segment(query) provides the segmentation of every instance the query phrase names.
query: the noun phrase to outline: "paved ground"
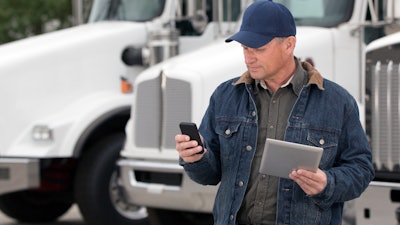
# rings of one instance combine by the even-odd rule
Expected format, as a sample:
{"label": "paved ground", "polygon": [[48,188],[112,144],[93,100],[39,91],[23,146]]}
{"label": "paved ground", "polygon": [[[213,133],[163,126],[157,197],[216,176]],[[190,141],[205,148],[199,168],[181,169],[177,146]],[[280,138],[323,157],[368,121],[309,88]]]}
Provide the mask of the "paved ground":
{"label": "paved ground", "polygon": [[[39,224],[42,225],[85,225],[84,221],[83,221],[78,209],[75,205],[69,211],[69,212],[62,217],[56,222],[44,224]],[[17,222],[6,216],[0,211],[0,225],[39,225],[37,224],[17,223]],[[347,223],[345,220],[342,225],[352,225],[351,223]]]}
{"label": "paved ground", "polygon": [[[400,203],[395,203],[390,201],[390,188],[374,187],[370,186],[356,202],[353,201],[345,206],[346,211],[343,225],[354,225],[355,220],[357,220],[357,225],[400,225],[396,222],[395,215],[395,210],[400,207]],[[73,206],[67,213],[56,222],[53,223],[41,224],[40,225],[85,225],[77,207]],[[37,225],[39,224],[27,224],[18,223],[10,218],[6,217],[0,210],[0,225]],[[368,217],[364,214],[368,210]]]}
{"label": "paved ground", "polygon": [[[59,219],[59,221],[51,223],[41,224],[40,225],[85,225],[79,212],[78,208],[74,205],[69,211],[69,212]],[[0,211],[0,225],[37,225],[39,224],[37,224],[17,223],[16,221],[6,216]]]}
{"label": "paved ground", "polygon": [[[68,213],[66,214],[56,222],[44,224],[39,224],[42,225],[85,225],[85,224],[82,220],[82,218],[77,207],[75,206],[70,209]],[[39,225],[37,224],[17,223],[17,222],[8,217],[1,213],[1,210],[0,213],[0,225]],[[348,222],[344,221],[343,225],[353,225],[350,223],[346,223]]]}

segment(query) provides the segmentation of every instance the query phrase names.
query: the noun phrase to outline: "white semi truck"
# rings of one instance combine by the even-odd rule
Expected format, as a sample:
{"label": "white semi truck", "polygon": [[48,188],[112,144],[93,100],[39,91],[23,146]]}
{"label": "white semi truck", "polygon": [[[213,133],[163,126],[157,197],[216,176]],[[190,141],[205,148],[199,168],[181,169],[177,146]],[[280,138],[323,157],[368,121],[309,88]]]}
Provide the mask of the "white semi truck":
{"label": "white semi truck", "polygon": [[[193,224],[210,224],[212,208],[217,187],[213,186],[202,186],[194,183],[184,172],[182,167],[178,165],[178,157],[175,147],[174,136],[180,132],[178,124],[182,121],[191,121],[199,124],[207,106],[209,98],[215,87],[223,81],[241,74],[245,69],[241,47],[236,43],[225,44],[223,38],[198,50],[169,59],[141,73],[134,85],[136,92],[133,102],[131,117],[126,127],[126,142],[121,153],[121,158],[118,162],[123,189],[125,189],[130,203],[147,206],[154,224],[174,224],[192,217]],[[400,48],[398,43],[388,48],[384,54],[375,57],[388,57],[379,64],[379,68],[390,64],[391,78],[381,82],[378,90],[372,91],[372,87],[378,86],[368,73],[370,62],[366,60],[366,50],[371,41],[386,37],[400,29],[400,0],[274,0],[287,6],[293,14],[297,25],[297,43],[295,51],[296,56],[313,64],[325,77],[342,85],[357,99],[360,109],[360,118],[365,127],[374,152],[374,162],[377,173],[374,185],[383,185],[382,181],[398,185],[400,181],[399,162],[400,144],[395,142],[388,144],[388,140],[383,137],[393,131],[390,141],[399,141],[400,121],[387,118],[392,111],[390,107],[397,107],[399,86],[391,86],[391,92],[387,92],[384,85],[388,85],[399,73],[398,49],[393,54],[393,49]],[[380,107],[380,99],[388,97],[391,93],[398,94],[391,98],[391,102],[384,105],[383,113],[371,111]],[[399,199],[399,192],[393,192],[397,197],[392,199]],[[354,223],[354,217],[350,218],[348,223]],[[389,63],[392,56],[394,62]]]}
{"label": "white semi truck", "polygon": [[150,0],[142,1],[120,0],[94,0],[89,23],[67,29],[33,37],[0,46],[0,100],[1,104],[0,123],[0,209],[7,215],[21,222],[35,222],[39,223],[54,220],[65,213],[73,203],[77,204],[87,224],[95,225],[126,224],[148,224],[146,207],[125,202],[125,192],[118,185],[116,161],[123,144],[125,125],[129,118],[132,101],[135,91],[132,87],[138,74],[146,68],[175,55],[191,51],[207,44],[211,41],[234,30],[232,20],[236,20],[241,9],[229,0],[224,4],[220,1],[196,0]]}

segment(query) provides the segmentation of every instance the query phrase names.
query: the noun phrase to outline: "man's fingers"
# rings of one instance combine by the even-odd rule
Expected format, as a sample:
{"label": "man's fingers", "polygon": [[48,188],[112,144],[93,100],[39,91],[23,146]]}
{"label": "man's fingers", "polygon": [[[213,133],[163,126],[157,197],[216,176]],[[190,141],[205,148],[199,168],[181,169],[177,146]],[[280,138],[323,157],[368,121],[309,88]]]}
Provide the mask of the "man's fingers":
{"label": "man's fingers", "polygon": [[184,161],[189,163],[197,161],[201,159],[203,155],[204,154],[196,154],[199,152],[203,149],[197,142],[198,141],[190,141],[190,137],[187,135],[183,135],[179,134],[175,136],[176,146],[176,151],[177,149],[179,155]]}
{"label": "man's fingers", "polygon": [[175,137],[176,145],[176,149],[180,152],[187,149],[192,148],[197,146],[199,144],[195,141],[190,141],[190,137],[187,135],[176,135]]}
{"label": "man's fingers", "polygon": [[326,174],[321,170],[318,170],[316,173],[299,169],[301,170],[293,171],[289,175],[291,179],[292,179],[301,187],[306,194],[311,195],[315,195],[323,191],[323,190],[326,186],[327,182]]}
{"label": "man's fingers", "polygon": [[[204,154],[196,154],[199,152],[203,149],[201,146],[197,146],[197,147],[189,149],[184,150],[179,153],[180,156],[183,160],[184,161],[188,163],[192,163],[198,161],[202,158]],[[205,153],[206,149],[204,149],[204,151]]]}

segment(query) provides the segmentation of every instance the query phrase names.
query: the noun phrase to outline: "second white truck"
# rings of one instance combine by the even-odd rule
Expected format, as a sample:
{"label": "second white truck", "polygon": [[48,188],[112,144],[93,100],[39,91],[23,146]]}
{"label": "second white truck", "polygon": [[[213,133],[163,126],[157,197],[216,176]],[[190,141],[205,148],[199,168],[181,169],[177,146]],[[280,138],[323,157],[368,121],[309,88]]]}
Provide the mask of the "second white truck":
{"label": "second white truck", "polygon": [[[191,121],[199,124],[207,106],[210,95],[217,85],[226,80],[239,75],[246,70],[240,45],[232,43],[226,44],[222,38],[210,45],[190,53],[175,57],[145,71],[138,78],[135,84],[136,94],[133,101],[132,116],[126,127],[126,142],[121,153],[121,158],[118,162],[123,187],[126,191],[129,202],[151,207],[152,217],[161,224],[171,224],[184,218],[194,218],[195,224],[210,224],[212,219],[200,213],[211,213],[217,186],[202,186],[194,183],[184,172],[182,167],[178,165],[178,157],[175,147],[174,136],[180,132],[178,125],[181,121]],[[361,114],[360,119],[365,126],[373,148],[377,174],[375,185],[382,185],[382,180],[394,184],[399,182],[398,157],[399,147],[394,143],[388,144],[389,140],[376,136],[389,133],[382,126],[376,127],[390,115],[388,106],[384,105],[384,114],[376,117],[371,116],[371,111],[375,104],[379,105],[380,101],[370,104],[371,99],[387,98],[391,93],[386,92],[384,87],[371,96],[371,86],[378,85],[366,73],[366,50],[371,41],[389,36],[399,30],[400,2],[388,0],[339,0],[335,1],[321,0],[275,0],[287,6],[294,16],[297,24],[297,42],[295,55],[303,60],[311,62],[325,77],[342,85],[355,97],[359,104]],[[398,122],[394,121],[385,125],[391,125],[393,132],[400,127]],[[395,72],[390,79],[379,85],[387,85],[400,74]],[[393,72],[398,70],[398,61],[393,61]],[[394,133],[390,141],[399,140],[398,133]],[[387,50],[387,58],[393,57],[393,53]],[[381,68],[388,63],[387,60],[379,64]],[[162,219],[167,215],[176,220]],[[397,86],[390,91],[399,91]],[[348,220],[354,223],[354,217]],[[396,98],[392,97],[393,105]]]}

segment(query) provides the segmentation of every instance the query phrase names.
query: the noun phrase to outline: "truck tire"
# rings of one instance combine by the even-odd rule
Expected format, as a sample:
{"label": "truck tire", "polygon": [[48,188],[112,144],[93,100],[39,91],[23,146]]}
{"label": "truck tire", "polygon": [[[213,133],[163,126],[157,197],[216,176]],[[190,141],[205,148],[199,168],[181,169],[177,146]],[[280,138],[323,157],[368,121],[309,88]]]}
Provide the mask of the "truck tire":
{"label": "truck tire", "polygon": [[20,222],[31,223],[42,223],[54,221],[66,212],[72,206],[73,202],[65,199],[63,193],[57,192],[43,192],[28,190],[24,191],[15,192],[3,195],[0,196],[0,208],[2,212],[8,216],[17,220]]}
{"label": "truck tire", "polygon": [[122,133],[117,133],[103,138],[83,153],[77,168],[74,191],[75,199],[85,221],[89,225],[108,225],[112,224],[125,225],[148,225],[148,221],[146,208],[138,206],[131,205],[126,202],[123,191],[117,184],[117,170],[116,163],[123,145],[125,137]]}

